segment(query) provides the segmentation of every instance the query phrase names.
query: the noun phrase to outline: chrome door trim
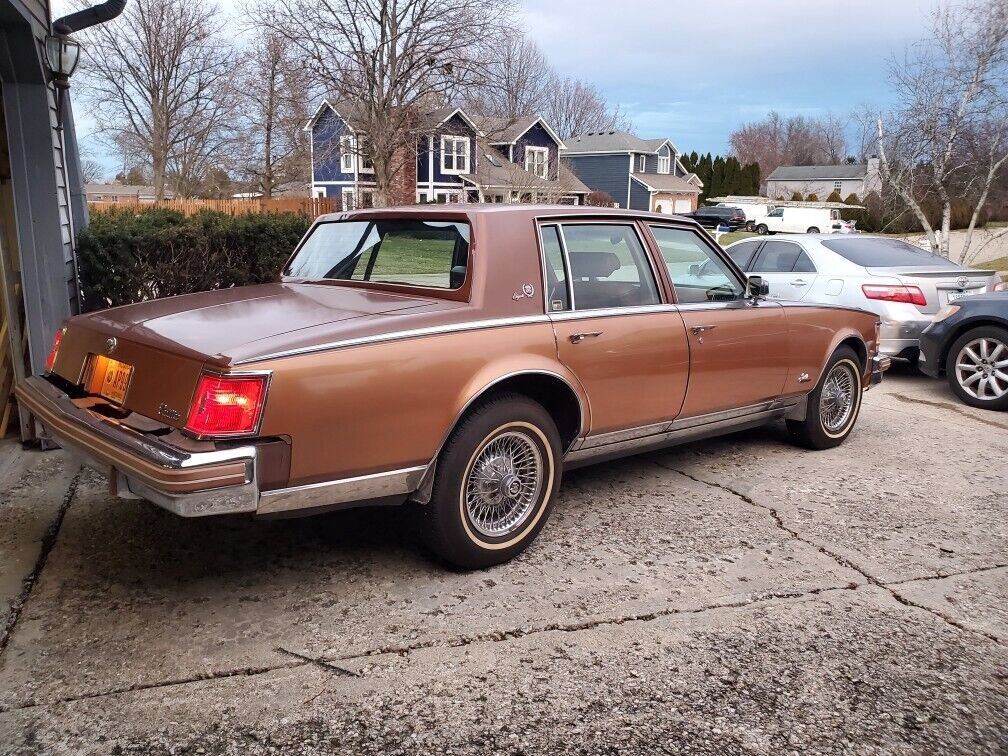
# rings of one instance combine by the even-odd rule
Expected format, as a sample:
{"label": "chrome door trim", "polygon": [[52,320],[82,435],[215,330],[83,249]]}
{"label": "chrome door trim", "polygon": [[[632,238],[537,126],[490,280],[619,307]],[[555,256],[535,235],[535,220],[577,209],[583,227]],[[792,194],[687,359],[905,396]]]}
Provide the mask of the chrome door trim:
{"label": "chrome door trim", "polygon": [[577,320],[589,318],[599,318],[619,316],[624,315],[628,316],[632,315],[649,314],[677,311],[677,306],[666,304],[658,304],[654,305],[644,305],[621,307],[602,308],[591,310],[583,310],[567,311],[550,313],[548,317],[552,321],[558,321]]}
{"label": "chrome door trim", "polygon": [[576,446],[564,456],[565,467],[574,468],[604,459],[610,459],[717,435],[733,430],[759,425],[786,416],[806,399],[803,395],[770,400],[739,408],[734,408],[706,414],[586,438],[580,446]]}
{"label": "chrome door trim", "polygon": [[259,504],[255,514],[269,514],[362,501],[400,495],[404,496],[417,490],[428,465],[421,465],[384,472],[269,491],[260,491]]}
{"label": "chrome door trim", "polygon": [[505,318],[489,319],[402,330],[362,337],[346,339],[320,344],[270,353],[237,361],[232,364],[241,365],[344,348],[427,336],[494,328],[549,322],[547,315],[530,315]]}

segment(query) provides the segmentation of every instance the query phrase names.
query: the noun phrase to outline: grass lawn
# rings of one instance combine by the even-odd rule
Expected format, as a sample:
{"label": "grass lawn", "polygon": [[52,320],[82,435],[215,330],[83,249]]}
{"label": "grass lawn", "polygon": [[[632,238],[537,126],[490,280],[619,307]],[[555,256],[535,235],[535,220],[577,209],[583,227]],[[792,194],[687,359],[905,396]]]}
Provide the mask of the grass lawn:
{"label": "grass lawn", "polygon": [[722,234],[719,240],[719,244],[724,247],[736,241],[746,238],[755,236],[758,234],[742,231],[736,231]]}
{"label": "grass lawn", "polygon": [[424,239],[388,236],[383,242],[375,262],[372,278],[378,278],[384,275],[409,274],[431,274],[440,273],[446,276],[451,267],[454,244],[452,240],[438,239]]}

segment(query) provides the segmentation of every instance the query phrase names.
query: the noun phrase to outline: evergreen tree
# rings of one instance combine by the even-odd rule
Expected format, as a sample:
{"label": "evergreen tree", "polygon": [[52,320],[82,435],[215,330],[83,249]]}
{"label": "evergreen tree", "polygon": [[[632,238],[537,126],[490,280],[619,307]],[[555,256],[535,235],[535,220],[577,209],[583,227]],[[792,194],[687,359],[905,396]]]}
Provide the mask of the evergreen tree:
{"label": "evergreen tree", "polygon": [[834,190],[827,198],[827,202],[835,202],[839,203],[843,202],[842,196],[838,192]]}

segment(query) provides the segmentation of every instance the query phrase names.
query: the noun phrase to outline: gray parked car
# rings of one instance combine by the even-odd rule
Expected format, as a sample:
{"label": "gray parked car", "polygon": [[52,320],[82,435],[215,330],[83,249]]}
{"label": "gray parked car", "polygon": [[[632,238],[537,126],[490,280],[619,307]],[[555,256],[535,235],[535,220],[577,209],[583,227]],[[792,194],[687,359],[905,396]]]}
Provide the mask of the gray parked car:
{"label": "gray parked car", "polygon": [[726,251],[745,273],[761,275],[770,285],[770,297],[782,300],[830,303],[861,308],[878,314],[881,320],[880,351],[887,356],[916,361],[918,356],[920,334],[941,307],[970,295],[994,291],[1000,282],[993,271],[967,268],[896,238],[862,235],[795,234],[785,239],[744,239],[728,246]]}

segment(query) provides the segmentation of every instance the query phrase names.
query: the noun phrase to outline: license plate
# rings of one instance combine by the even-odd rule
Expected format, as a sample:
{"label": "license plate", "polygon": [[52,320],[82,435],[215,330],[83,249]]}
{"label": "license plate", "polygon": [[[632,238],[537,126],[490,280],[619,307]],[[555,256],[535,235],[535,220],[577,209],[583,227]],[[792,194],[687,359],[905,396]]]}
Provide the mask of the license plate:
{"label": "license plate", "polygon": [[119,405],[123,404],[132,376],[133,366],[104,356],[99,355],[94,357],[94,363],[88,388],[90,393],[95,393]]}
{"label": "license plate", "polygon": [[956,292],[948,292],[947,299],[948,302],[953,302],[976,294],[980,292],[979,288],[974,290]]}

